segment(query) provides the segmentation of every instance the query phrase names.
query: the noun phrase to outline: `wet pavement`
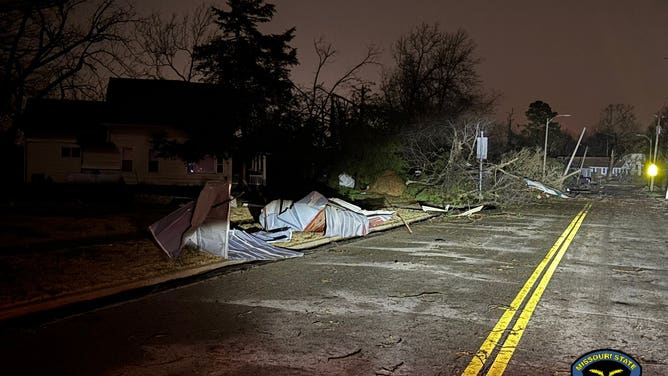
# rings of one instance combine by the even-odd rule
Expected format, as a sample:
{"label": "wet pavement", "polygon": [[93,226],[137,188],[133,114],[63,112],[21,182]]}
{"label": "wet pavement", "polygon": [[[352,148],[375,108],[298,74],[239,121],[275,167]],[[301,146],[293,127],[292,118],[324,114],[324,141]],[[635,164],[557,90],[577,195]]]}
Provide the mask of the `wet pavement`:
{"label": "wet pavement", "polygon": [[[589,351],[610,348],[629,354],[642,365],[644,375],[668,375],[668,271],[665,262],[668,251],[668,207],[666,201],[628,186],[606,186],[605,194],[585,195],[569,200],[551,200],[529,208],[488,212],[467,218],[437,218],[411,225],[412,234],[402,227],[359,240],[320,247],[301,258],[259,265],[55,321],[6,325],[0,328],[0,358],[5,368],[22,374],[117,375],[461,375],[468,365],[479,363],[480,374],[485,374],[500,353],[506,354],[505,375],[569,375],[571,363]],[[540,283],[533,284],[522,304],[514,308],[513,302],[542,264],[548,262],[554,269],[550,279],[541,274],[544,290],[539,295]],[[481,353],[484,342],[509,312],[513,315],[490,354]],[[558,262],[547,257],[570,227],[572,235]],[[521,337],[511,354],[501,346],[520,333]]]}

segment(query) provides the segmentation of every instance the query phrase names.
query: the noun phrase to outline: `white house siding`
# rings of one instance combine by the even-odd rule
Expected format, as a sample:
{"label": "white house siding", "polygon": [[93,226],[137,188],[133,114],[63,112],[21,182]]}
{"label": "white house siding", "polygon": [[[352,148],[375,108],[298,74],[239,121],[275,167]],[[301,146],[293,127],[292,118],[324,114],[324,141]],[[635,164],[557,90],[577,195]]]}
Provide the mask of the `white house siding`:
{"label": "white house siding", "polygon": [[25,157],[26,181],[31,182],[36,178],[41,177],[49,179],[55,183],[61,183],[66,182],[69,175],[81,172],[81,157],[77,158],[63,158],[61,154],[63,147],[79,148],[79,146],[74,139],[27,139],[25,145]]}
{"label": "white house siding", "polygon": [[85,148],[82,154],[82,170],[90,172],[95,171],[111,171],[118,172],[121,167],[120,152],[116,149],[105,148],[101,150],[93,148]]}
{"label": "white house siding", "polygon": [[[210,180],[232,181],[232,162],[229,158],[223,161],[223,172],[189,173],[185,162],[178,159],[155,158],[159,169],[155,172],[149,172],[149,165],[152,134],[157,128],[152,127],[124,126],[111,126],[110,140],[115,147],[98,147],[80,148],[74,138],[47,139],[33,138],[26,139],[25,150],[26,163],[25,180],[32,183],[38,179],[48,179],[55,183],[106,181],[118,181],[119,174],[127,184],[184,185],[201,185]],[[64,158],[61,153],[63,147],[79,148],[81,154],[76,158]],[[122,171],[123,149],[132,159],[132,171]],[[183,136],[173,132],[167,137],[183,140]]]}
{"label": "white house siding", "polygon": [[[115,144],[118,150],[131,149],[132,165],[132,171],[121,171],[124,181],[129,184],[181,185],[199,185],[211,180],[231,181],[231,160],[226,160],[222,173],[188,173],[186,163],[178,159],[172,159],[156,158],[158,166],[158,172],[149,172],[149,166],[152,134],[156,131],[154,127],[124,126],[111,126],[110,141]],[[167,137],[183,140],[183,136],[173,132]],[[118,158],[122,158],[122,152]]]}

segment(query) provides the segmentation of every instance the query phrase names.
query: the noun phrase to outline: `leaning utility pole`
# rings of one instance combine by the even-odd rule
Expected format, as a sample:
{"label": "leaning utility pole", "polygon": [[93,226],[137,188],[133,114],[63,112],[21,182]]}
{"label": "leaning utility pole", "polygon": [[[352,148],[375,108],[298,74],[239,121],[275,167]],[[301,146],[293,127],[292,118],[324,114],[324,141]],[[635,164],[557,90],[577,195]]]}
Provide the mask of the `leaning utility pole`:
{"label": "leaning utility pole", "polygon": [[584,126],[576,146],[573,152],[567,165],[563,175],[565,176],[567,175],[573,160],[576,154],[584,134],[586,129]]}

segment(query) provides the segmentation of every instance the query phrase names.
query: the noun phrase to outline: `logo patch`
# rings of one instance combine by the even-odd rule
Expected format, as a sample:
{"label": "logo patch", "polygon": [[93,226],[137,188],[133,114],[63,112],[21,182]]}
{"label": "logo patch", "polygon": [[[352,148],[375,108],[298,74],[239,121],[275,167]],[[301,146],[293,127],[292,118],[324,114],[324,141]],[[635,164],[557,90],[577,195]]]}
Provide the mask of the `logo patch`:
{"label": "logo patch", "polygon": [[639,363],[627,354],[614,350],[604,349],[602,350],[596,350],[583,355],[572,364],[571,375],[576,376],[642,376],[641,367]]}

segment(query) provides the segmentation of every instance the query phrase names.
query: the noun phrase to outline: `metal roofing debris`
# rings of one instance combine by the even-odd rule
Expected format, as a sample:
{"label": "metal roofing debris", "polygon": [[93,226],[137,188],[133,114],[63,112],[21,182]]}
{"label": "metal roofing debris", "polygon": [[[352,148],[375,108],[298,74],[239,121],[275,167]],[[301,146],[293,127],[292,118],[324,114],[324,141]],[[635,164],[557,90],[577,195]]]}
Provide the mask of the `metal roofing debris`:
{"label": "metal roofing debris", "polygon": [[292,231],[322,231],[326,237],[353,237],[366,235],[371,227],[383,223],[391,218],[396,212],[386,210],[368,211],[340,199],[328,199],[316,191],[310,193],[299,201],[293,202],[289,200],[274,200],[263,208],[259,219],[265,231],[249,233],[236,229],[230,229],[230,201],[232,200],[229,183],[217,182],[208,182],[200,193],[196,202],[190,202],[148,227],[159,246],[172,258],[178,257],[185,246],[192,245],[203,251],[231,260],[254,260],[299,257],[302,253],[270,245],[272,241],[290,242]]}
{"label": "metal roofing debris", "polygon": [[536,188],[550,195],[556,196],[562,198],[570,198],[570,197],[563,193],[553,188],[547,186],[539,182],[524,178],[528,186]]}
{"label": "metal roofing debris", "polygon": [[458,214],[454,216],[460,217],[465,216],[469,216],[476,213],[481,211],[483,209],[484,205],[479,205],[481,206],[476,207],[459,214]]}

